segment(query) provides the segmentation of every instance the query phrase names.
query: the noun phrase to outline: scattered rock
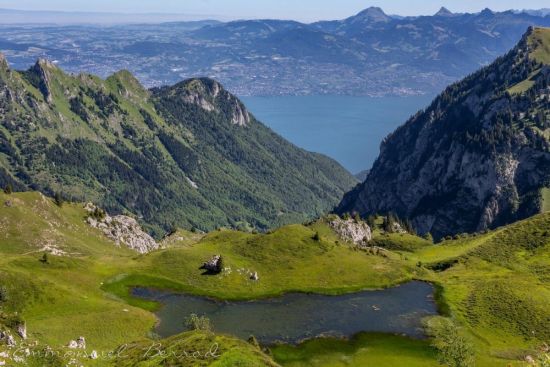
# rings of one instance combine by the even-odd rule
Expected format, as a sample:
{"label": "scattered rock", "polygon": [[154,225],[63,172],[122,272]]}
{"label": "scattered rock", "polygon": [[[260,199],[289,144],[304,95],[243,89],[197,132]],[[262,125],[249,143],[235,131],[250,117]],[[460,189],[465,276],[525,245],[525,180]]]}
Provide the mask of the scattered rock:
{"label": "scattered rock", "polygon": [[223,268],[223,261],[221,255],[216,255],[211,258],[211,259],[204,263],[203,264],[203,265],[198,269],[205,270],[210,273],[218,274],[222,272]]}
{"label": "scattered rock", "polygon": [[6,342],[9,347],[16,346],[17,343],[16,342],[13,336],[12,335],[8,335],[7,338]]}
{"label": "scattered rock", "polygon": [[[142,254],[150,252],[159,248],[159,244],[148,234],[144,232],[138,222],[133,218],[122,215],[112,217],[107,214],[91,203],[87,203],[83,208],[91,214],[87,217],[87,222],[91,227],[101,229],[105,235],[112,240],[119,246],[123,244],[129,248]],[[93,215],[96,213],[101,213],[101,215]]]}
{"label": "scattered rock", "polygon": [[98,355],[97,351],[93,350],[90,355],[90,358],[94,360],[97,359],[98,359]]}
{"label": "scattered rock", "polygon": [[23,339],[26,340],[27,338],[27,328],[25,323],[22,323],[17,325],[16,330],[17,334]]}
{"label": "scattered rock", "polygon": [[78,349],[86,349],[86,342],[84,337],[81,336],[76,340]]}
{"label": "scattered rock", "polygon": [[12,201],[10,200],[6,200],[4,203],[5,207],[12,207],[13,205]]}
{"label": "scattered rock", "polygon": [[78,345],[76,341],[75,340],[71,340],[68,344],[67,347],[70,349],[77,349],[78,347]]}
{"label": "scattered rock", "polygon": [[535,365],[535,360],[532,356],[528,355],[525,358],[525,362],[526,362],[531,365]]}
{"label": "scattered rock", "polygon": [[6,362],[2,360],[0,360],[0,366],[5,366],[6,364]]}
{"label": "scattered rock", "polygon": [[250,279],[254,281],[258,281],[259,279],[258,273],[257,272],[253,272],[252,274],[251,272]]}
{"label": "scattered rock", "polygon": [[345,220],[338,217],[334,218],[336,219],[331,219],[329,223],[330,227],[337,233],[339,237],[346,241],[352,242],[356,245],[361,246],[365,246],[366,242],[370,241],[372,238],[372,234],[371,229],[366,222],[362,221],[358,221],[358,222],[354,219],[349,219]]}

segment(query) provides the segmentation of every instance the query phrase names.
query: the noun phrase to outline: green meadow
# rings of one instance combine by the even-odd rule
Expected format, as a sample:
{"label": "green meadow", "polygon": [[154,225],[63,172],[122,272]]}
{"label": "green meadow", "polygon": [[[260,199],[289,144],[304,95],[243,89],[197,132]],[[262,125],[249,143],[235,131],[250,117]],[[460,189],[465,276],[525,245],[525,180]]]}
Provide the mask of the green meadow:
{"label": "green meadow", "polygon": [[[432,346],[433,339],[414,340],[403,336],[379,334],[360,334],[349,340],[331,339],[315,339],[296,346],[286,345],[271,346],[267,349],[229,336],[213,334],[207,331],[192,331],[160,341],[154,334],[156,303],[131,297],[130,289],[137,285],[231,300],[255,299],[275,296],[290,292],[310,292],[336,295],[360,290],[385,288],[414,279],[429,281],[437,286],[436,296],[442,314],[457,325],[460,333],[473,346],[477,366],[521,366],[526,355],[535,355],[538,347],[550,339],[550,212],[486,233],[461,236],[435,244],[410,234],[384,233],[377,223],[372,244],[387,248],[385,256],[373,255],[340,239],[322,219],[310,224],[285,226],[264,234],[248,233],[223,229],[206,234],[179,231],[163,240],[164,248],[143,256],[118,246],[85,223],[86,214],[82,204],[65,203],[60,208],[53,200],[36,193],[0,194],[0,285],[2,289],[1,309],[3,328],[10,328],[10,318],[18,317],[26,322],[30,341],[62,351],[70,340],[85,336],[89,350],[112,351],[123,345],[130,346],[124,358],[83,360],[84,365],[154,366],[159,365],[238,366],[438,366],[437,352]],[[220,345],[217,358],[179,361],[171,354],[145,358],[141,352],[152,342],[160,342],[178,351],[207,350],[213,344]],[[217,276],[203,276],[197,267],[214,254],[223,255],[225,271]],[[261,280],[256,282],[249,280],[249,272],[257,272]],[[44,256],[47,248],[58,253]],[[37,365],[46,365],[45,360],[36,360]]]}

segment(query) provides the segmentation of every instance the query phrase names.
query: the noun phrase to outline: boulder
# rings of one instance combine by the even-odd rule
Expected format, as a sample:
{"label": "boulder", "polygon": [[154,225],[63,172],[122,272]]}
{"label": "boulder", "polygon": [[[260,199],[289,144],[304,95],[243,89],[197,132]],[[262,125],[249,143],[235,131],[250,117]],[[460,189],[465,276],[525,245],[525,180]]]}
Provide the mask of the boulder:
{"label": "boulder", "polygon": [[251,272],[250,279],[254,281],[258,281],[259,279],[258,273],[257,272],[253,272],[252,274]]}
{"label": "boulder", "polygon": [[11,335],[7,335],[6,343],[9,347],[16,346],[17,342],[16,344],[15,338]]}
{"label": "boulder", "polygon": [[78,347],[78,345],[76,341],[75,340],[71,340],[68,344],[67,347],[70,349],[77,349]]}
{"label": "boulder", "polygon": [[198,269],[205,270],[210,273],[218,274],[222,272],[223,268],[223,263],[221,255],[215,255],[209,260],[203,263],[203,265]]}
{"label": "boulder", "polygon": [[22,323],[17,325],[16,330],[17,334],[23,339],[27,339],[27,328],[25,323]]}
{"label": "boulder", "polygon": [[86,349],[86,341],[84,337],[80,336],[77,340],[76,342],[77,344],[77,348],[80,349]]}

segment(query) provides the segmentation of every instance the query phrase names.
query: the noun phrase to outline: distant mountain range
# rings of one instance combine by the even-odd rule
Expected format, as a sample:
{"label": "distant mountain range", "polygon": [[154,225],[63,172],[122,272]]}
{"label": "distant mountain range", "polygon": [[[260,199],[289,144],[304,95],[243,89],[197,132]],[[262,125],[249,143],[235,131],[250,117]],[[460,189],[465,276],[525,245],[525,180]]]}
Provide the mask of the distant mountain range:
{"label": "distant mountain range", "polygon": [[202,19],[211,19],[215,16],[208,15],[186,14],[152,13],[125,13],[91,12],[59,11],[49,11],[39,10],[35,11],[11,9],[0,8],[1,24],[25,24],[48,25],[56,24],[59,25],[91,25],[89,24],[104,25],[139,24],[146,24],[166,22],[181,22],[214,23],[218,21],[195,21],[199,16]]}
{"label": "distant mountain range", "polygon": [[338,209],[338,213],[357,212],[363,215],[393,213],[402,218],[410,219],[420,233],[430,232],[437,238],[451,234],[481,231],[528,217],[550,208],[550,28],[531,28],[512,51],[463,80],[448,87],[426,110],[420,111],[382,143],[380,155],[364,182],[347,194]]}
{"label": "distant mountain range", "polygon": [[287,223],[301,222],[321,215],[336,205],[343,194],[357,182],[345,169],[328,157],[302,150],[283,139],[254,118],[240,101],[211,78],[190,79],[169,87],[146,90],[128,71],[121,71],[104,80],[89,74],[68,75],[49,61],[41,59],[32,68],[21,72],[10,68],[6,59],[0,53],[0,188],[11,186],[15,191],[38,190],[51,195],[56,192],[66,199],[95,202],[113,213],[130,213],[140,219],[152,233],[161,236],[175,226],[191,229],[210,230],[223,226],[245,229],[265,229]]}
{"label": "distant mountain range", "polygon": [[[220,80],[231,92],[241,95],[347,94],[354,95],[402,95],[436,93],[449,84],[489,63],[515,45],[529,26],[550,26],[550,17],[547,10],[494,12],[488,9],[476,14],[456,14],[444,8],[432,16],[404,17],[386,15],[382,9],[372,7],[346,19],[306,24],[294,21],[272,20],[246,20],[227,22],[176,22],[157,24],[134,24],[114,26],[73,25],[69,26],[9,25],[7,19],[0,27],[0,48],[16,68],[23,69],[32,65],[37,57],[45,57],[55,61],[66,70],[73,72],[84,70],[106,77],[120,69],[130,69],[147,87],[172,84],[184,78],[206,76]],[[15,18],[8,14],[4,19]]]}

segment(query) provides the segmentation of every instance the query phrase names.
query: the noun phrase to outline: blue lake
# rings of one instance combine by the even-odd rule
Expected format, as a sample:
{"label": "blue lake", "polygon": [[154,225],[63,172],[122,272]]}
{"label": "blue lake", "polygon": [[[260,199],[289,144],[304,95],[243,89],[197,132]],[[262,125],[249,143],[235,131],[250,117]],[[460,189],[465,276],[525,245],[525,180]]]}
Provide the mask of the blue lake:
{"label": "blue lake", "polygon": [[256,118],[293,143],[307,150],[325,154],[337,160],[352,173],[357,173],[370,167],[378,155],[381,141],[417,111],[427,106],[434,96],[390,97],[375,98],[371,97],[329,96],[320,96],[245,97],[241,98]]}

